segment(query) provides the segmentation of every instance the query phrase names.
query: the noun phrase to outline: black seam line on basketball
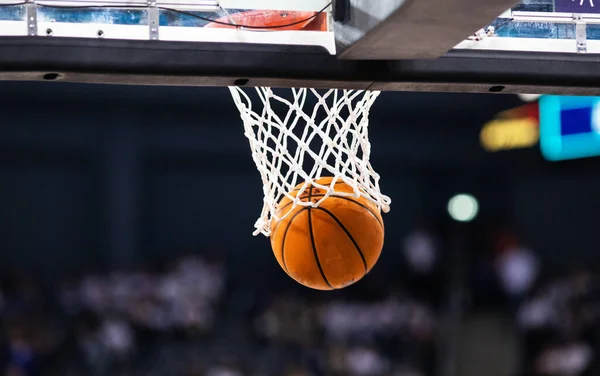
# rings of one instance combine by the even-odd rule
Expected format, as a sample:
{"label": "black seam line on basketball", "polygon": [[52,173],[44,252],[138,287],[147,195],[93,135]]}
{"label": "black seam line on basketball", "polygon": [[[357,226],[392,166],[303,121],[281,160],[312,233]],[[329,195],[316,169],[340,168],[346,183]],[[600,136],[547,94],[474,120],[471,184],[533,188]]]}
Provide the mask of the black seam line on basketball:
{"label": "black seam line on basketball", "polygon": [[[331,195],[327,198],[343,199],[341,200],[351,201],[355,203],[370,212],[383,229],[384,228],[383,224],[378,216],[367,206],[356,200],[351,197],[348,197],[336,195]],[[293,204],[293,202],[290,202],[278,209],[280,211],[284,209]],[[317,195],[312,195],[311,198],[316,198],[323,197],[326,195],[322,194],[315,194]]]}
{"label": "black seam line on basketball", "polygon": [[375,219],[380,225],[384,230],[384,226],[379,216],[372,210],[367,206],[356,200],[350,197],[340,196],[335,195],[329,197],[350,201],[351,201],[357,204],[368,211]]}
{"label": "black seam line on basketball", "polygon": [[[287,268],[285,258],[285,243],[288,232],[294,219],[300,214],[308,209],[309,208],[305,208],[299,211],[290,218],[282,239],[281,256],[282,261],[284,270],[289,276],[290,274]],[[279,221],[278,225],[281,223]]]}
{"label": "black seam line on basketball", "polygon": [[324,212],[331,216],[345,233],[351,241],[355,247],[363,263],[365,271],[366,275],[368,271],[368,266],[364,255],[358,244],[349,231],[344,225],[333,213],[326,209],[317,206],[316,210],[319,210]]}
{"label": "black seam line on basketball", "polygon": [[[308,221],[309,231],[313,252],[314,257],[318,268],[321,275],[324,281],[328,286],[329,288],[334,289],[334,288],[327,279],[319,259],[314,237],[312,222],[312,208],[308,207]],[[312,197],[312,185],[309,192],[309,202]]]}

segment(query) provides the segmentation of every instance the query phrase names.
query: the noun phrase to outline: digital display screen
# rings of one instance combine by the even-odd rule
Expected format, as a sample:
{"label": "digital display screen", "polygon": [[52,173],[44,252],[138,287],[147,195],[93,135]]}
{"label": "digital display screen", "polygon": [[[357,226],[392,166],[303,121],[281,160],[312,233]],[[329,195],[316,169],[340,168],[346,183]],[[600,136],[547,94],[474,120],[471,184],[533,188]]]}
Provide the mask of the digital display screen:
{"label": "digital display screen", "polygon": [[583,108],[567,109],[560,112],[561,122],[561,134],[565,136],[592,132],[592,108],[588,107]]}
{"label": "digital display screen", "polygon": [[542,153],[545,158],[552,161],[596,156],[600,156],[600,97],[577,97],[555,96],[543,96],[540,100],[540,144]]}
{"label": "digital display screen", "polygon": [[600,13],[600,2],[597,0],[554,0],[554,12],[580,13],[592,13],[590,14]]}

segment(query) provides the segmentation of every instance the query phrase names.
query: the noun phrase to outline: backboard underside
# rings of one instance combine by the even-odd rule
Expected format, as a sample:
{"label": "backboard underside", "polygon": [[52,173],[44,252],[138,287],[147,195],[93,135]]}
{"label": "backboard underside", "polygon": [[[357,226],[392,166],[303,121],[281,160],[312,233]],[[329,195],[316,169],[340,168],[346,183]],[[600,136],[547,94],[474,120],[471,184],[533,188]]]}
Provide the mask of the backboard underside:
{"label": "backboard underside", "polygon": [[[16,4],[7,0],[0,0],[0,80],[58,80],[76,82],[127,84],[217,86],[239,85],[288,87],[349,88],[383,90],[493,92],[597,95],[600,90],[600,5],[591,0],[525,0],[519,5],[511,0],[491,0],[479,5],[467,0],[396,0],[369,7],[367,0],[336,1],[333,5],[326,0],[277,1],[273,0],[163,0],[159,2],[138,0],[48,0]],[[242,23],[264,10],[274,22],[271,29],[253,28]]]}

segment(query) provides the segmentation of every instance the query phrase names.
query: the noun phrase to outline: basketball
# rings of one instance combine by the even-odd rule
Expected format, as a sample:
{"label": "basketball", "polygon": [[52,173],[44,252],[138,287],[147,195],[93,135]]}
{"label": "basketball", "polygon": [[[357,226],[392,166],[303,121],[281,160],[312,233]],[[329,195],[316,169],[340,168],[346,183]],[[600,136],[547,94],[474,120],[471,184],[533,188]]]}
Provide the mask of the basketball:
{"label": "basketball", "polygon": [[[369,272],[378,260],[384,243],[384,226],[378,207],[366,198],[361,197],[355,198],[333,194],[315,208],[297,205],[284,219],[277,221],[273,220],[271,226],[271,245],[278,263],[289,276],[304,286],[319,290],[330,290],[343,288],[357,282]],[[325,191],[311,184],[302,192],[300,184],[290,194],[306,202],[317,202],[324,197]],[[277,208],[277,213],[280,218],[290,210],[294,202],[284,195]],[[335,191],[353,193],[353,188],[340,180],[335,183]],[[332,181],[331,176],[315,180],[318,184],[328,186]]]}

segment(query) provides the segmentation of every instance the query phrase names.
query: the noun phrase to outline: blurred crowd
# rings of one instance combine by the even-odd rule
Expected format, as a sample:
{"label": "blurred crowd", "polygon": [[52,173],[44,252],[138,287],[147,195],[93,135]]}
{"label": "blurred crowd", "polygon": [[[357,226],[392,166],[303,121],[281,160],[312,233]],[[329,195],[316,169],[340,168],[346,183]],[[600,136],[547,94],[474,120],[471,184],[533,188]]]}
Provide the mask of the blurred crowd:
{"label": "blurred crowd", "polygon": [[600,374],[600,276],[589,268],[572,269],[559,265],[544,268],[536,253],[527,247],[511,232],[503,232],[494,239],[492,251],[482,256],[472,265],[470,285],[472,302],[471,308],[507,318],[512,323],[520,348],[514,350],[518,357],[516,362],[519,376],[588,376]]}
{"label": "blurred crowd", "polygon": [[[448,278],[441,270],[441,241],[431,232],[419,227],[406,236],[397,264],[387,263],[355,286],[332,292],[316,292],[291,282],[287,285],[274,282],[255,286],[230,276],[225,262],[199,253],[150,267],[101,273],[85,273],[58,283],[43,282],[29,275],[16,273],[0,281],[0,367],[6,376],[69,375],[247,376],[436,376],[445,322]],[[484,307],[511,320],[520,339],[520,376],[587,376],[600,374],[600,278],[588,269],[553,275],[543,268],[535,253],[512,236],[503,233],[494,244],[493,251],[475,262],[470,269],[471,307]]]}
{"label": "blurred crowd", "polygon": [[518,326],[523,336],[523,362],[525,376],[563,376],[598,375],[600,371],[599,357],[600,343],[600,287],[598,276],[585,268],[552,278],[537,284],[523,301],[516,314]]}
{"label": "blurred crowd", "polygon": [[44,283],[24,274],[7,277],[0,287],[1,352],[0,363],[5,376],[58,375],[93,375],[274,376],[427,376],[433,373],[438,327],[438,314],[435,303],[418,297],[400,283],[394,288],[367,289],[367,293],[357,294],[351,289],[329,293],[319,293],[303,288],[270,291],[232,283],[227,278],[226,264],[197,256],[178,258],[172,264],[136,270],[101,273],[86,273],[58,284]]}

